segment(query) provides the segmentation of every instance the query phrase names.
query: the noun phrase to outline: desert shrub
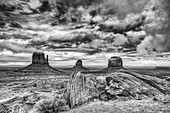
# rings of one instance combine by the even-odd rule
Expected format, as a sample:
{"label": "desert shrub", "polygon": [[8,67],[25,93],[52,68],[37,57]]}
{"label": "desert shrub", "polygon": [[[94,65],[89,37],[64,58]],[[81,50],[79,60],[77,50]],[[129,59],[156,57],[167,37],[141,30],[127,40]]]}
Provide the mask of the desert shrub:
{"label": "desert shrub", "polygon": [[69,108],[66,104],[66,100],[64,99],[57,99],[59,100],[51,99],[45,99],[47,100],[42,100],[36,103],[34,107],[30,113],[57,113],[61,111],[65,111],[69,110]]}

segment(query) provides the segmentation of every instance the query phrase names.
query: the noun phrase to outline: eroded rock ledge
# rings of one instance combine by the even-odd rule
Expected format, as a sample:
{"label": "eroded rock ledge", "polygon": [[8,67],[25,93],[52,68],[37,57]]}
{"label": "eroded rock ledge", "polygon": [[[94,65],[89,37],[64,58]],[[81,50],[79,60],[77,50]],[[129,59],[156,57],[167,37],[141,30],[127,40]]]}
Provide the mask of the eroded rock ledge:
{"label": "eroded rock ledge", "polygon": [[169,93],[167,88],[166,87],[168,83],[167,81],[158,78],[145,75],[141,75],[127,70],[123,68],[123,63],[121,58],[119,57],[112,57],[108,62],[108,67],[103,71],[105,72],[104,76],[97,76],[93,73],[74,72],[70,77],[70,79],[68,85],[67,91],[70,108],[73,108],[79,105],[81,105],[90,101],[95,101],[93,100],[98,99],[104,101],[120,99],[145,99],[143,98],[153,97],[157,95],[163,95]]}

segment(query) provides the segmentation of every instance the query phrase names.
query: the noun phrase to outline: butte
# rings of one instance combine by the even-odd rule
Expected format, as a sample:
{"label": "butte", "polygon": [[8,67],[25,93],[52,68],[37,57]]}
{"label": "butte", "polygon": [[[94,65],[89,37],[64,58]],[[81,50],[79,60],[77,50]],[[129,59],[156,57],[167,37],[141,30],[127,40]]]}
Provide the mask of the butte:
{"label": "butte", "polygon": [[48,56],[48,54],[45,59],[45,54],[41,52],[34,52],[32,56],[32,63],[29,65],[23,68],[16,71],[17,72],[29,74],[33,74],[48,75],[58,75],[63,74],[65,73],[54,68],[49,65]]}

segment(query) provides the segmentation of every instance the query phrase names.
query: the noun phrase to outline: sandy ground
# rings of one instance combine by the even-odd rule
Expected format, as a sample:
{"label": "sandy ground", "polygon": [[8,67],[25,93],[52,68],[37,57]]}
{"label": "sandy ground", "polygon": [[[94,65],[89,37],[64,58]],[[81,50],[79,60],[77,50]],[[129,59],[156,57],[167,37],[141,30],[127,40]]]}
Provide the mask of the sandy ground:
{"label": "sandy ground", "polygon": [[152,99],[148,99],[144,100],[138,100],[122,101],[118,101],[102,102],[93,102],[86,105],[82,106],[78,108],[73,109],[67,112],[63,112],[66,113],[169,113],[170,111],[170,103],[165,104],[160,102],[153,101]]}

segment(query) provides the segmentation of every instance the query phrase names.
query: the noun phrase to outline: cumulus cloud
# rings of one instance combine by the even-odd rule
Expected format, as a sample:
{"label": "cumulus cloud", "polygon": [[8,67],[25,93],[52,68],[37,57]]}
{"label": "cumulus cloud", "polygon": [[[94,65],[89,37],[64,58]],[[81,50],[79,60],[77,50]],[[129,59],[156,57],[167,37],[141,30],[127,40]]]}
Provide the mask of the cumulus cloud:
{"label": "cumulus cloud", "polygon": [[137,13],[141,12],[144,7],[148,2],[150,0],[104,0],[104,4],[107,6],[105,7],[110,9],[110,12],[113,12],[113,14],[116,14],[120,19],[125,18],[127,14],[132,13]]}
{"label": "cumulus cloud", "polygon": [[145,9],[142,13],[142,14],[146,16],[145,24],[144,26],[144,30],[145,30],[147,34],[146,38],[142,42],[137,48],[138,52],[143,52],[145,53],[149,51],[156,51],[160,52],[165,51],[169,51],[170,49],[169,42],[170,44],[170,26],[169,22],[170,18],[170,9],[169,11],[170,1],[168,0],[153,0],[147,5]]}
{"label": "cumulus cloud", "polygon": [[19,45],[12,43],[7,42],[3,41],[5,42],[0,42],[0,49],[6,49],[11,51],[15,53],[22,52],[30,53],[31,52],[36,51],[36,49],[34,48],[26,48],[25,46]]}
{"label": "cumulus cloud", "polygon": [[100,39],[101,37],[97,34],[89,32],[77,32],[71,31],[73,32],[56,33],[55,34],[51,33],[53,35],[46,36],[42,36],[33,38],[29,43],[28,45],[30,45],[34,47],[44,47],[52,49],[68,47],[70,48],[72,47],[74,48],[83,43],[90,43],[94,40],[96,39]]}
{"label": "cumulus cloud", "polygon": [[116,38],[114,42],[113,41],[113,45],[117,46],[121,46],[125,44],[126,43],[128,43],[127,37],[123,36],[125,35],[120,34],[116,34],[115,36]]}
{"label": "cumulus cloud", "polygon": [[42,4],[39,0],[30,0],[29,5],[31,9],[35,9],[39,8]]}
{"label": "cumulus cloud", "polygon": [[142,41],[143,40],[144,40],[147,34],[145,31],[136,32],[130,31],[125,34],[127,34],[127,38],[130,44],[135,47],[139,45]]}

